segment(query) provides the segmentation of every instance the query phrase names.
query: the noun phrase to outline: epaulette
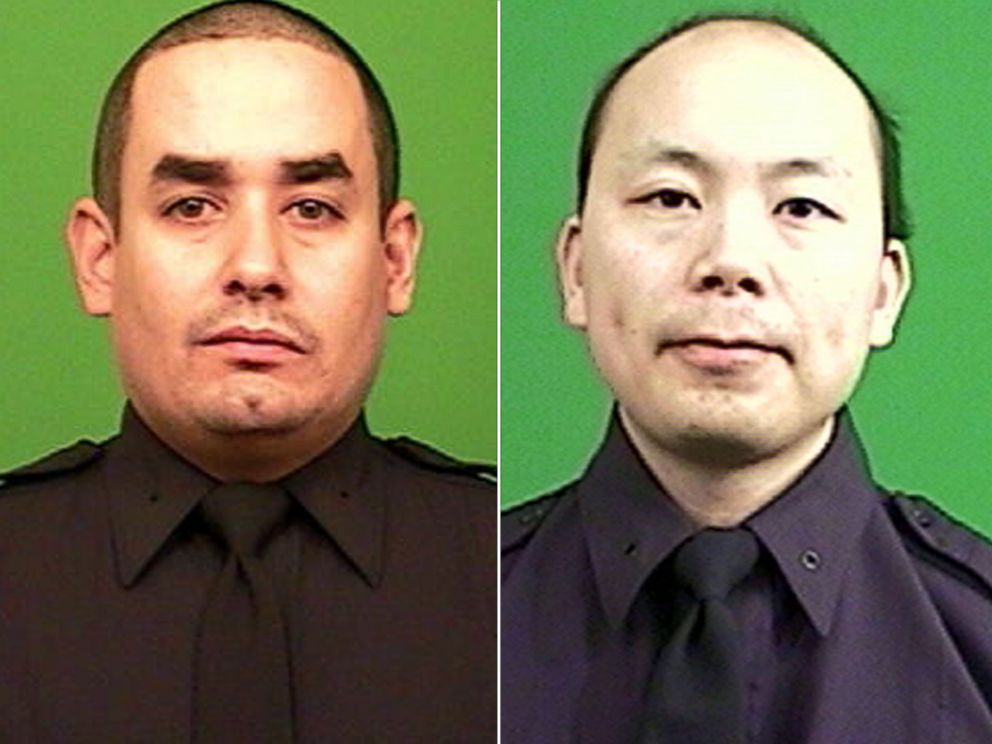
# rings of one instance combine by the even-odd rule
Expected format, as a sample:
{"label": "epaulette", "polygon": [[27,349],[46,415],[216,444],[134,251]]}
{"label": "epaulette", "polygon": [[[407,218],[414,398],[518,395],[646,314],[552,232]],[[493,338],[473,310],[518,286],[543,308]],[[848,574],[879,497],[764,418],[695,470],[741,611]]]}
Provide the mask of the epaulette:
{"label": "epaulette", "polygon": [[501,550],[506,551],[517,546],[532,535],[547,516],[568,487],[568,486],[540,497],[509,508],[501,514]]}
{"label": "epaulette", "polygon": [[955,572],[980,583],[985,591],[992,595],[992,542],[987,538],[945,512],[923,496],[897,493],[889,497],[890,510],[897,514],[903,531],[910,534],[918,546],[922,546],[943,563],[950,565]]}
{"label": "epaulette", "polygon": [[473,476],[491,483],[496,483],[497,470],[495,465],[484,463],[473,463],[461,461],[427,445],[408,437],[403,436],[382,441],[390,450],[405,459],[435,472]]}
{"label": "epaulette", "polygon": [[59,475],[63,475],[80,469],[93,462],[102,455],[102,448],[94,442],[87,440],[81,440],[76,443],[59,450],[31,463],[0,474],[0,487],[50,478]]}

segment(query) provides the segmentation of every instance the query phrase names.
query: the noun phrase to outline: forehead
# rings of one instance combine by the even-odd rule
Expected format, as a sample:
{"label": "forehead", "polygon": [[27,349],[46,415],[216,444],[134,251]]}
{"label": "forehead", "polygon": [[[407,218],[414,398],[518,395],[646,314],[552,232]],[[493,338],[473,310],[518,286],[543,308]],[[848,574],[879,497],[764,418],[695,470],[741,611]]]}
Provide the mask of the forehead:
{"label": "forehead", "polygon": [[877,171],[878,153],[874,123],[867,102],[853,81],[830,59],[811,44],[785,29],[757,22],[719,21],[693,29],[653,50],[620,80],[606,106],[598,150],[617,156],[654,141],[688,147],[715,158],[734,162],[775,161],[802,157],[829,158],[850,167]]}
{"label": "forehead", "polygon": [[125,153],[155,157],[166,150],[192,155],[261,161],[309,155],[334,149],[341,151],[350,162],[372,156],[366,105],[357,74],[342,58],[299,42],[285,40],[225,39],[189,43],[157,53],[140,67],[132,89],[130,118]]}

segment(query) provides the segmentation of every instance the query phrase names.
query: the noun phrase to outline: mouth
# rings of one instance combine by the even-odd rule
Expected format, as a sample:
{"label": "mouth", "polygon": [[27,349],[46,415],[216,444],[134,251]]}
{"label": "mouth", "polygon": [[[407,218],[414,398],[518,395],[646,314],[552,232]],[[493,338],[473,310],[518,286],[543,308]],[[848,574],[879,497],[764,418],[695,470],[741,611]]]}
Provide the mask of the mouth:
{"label": "mouth", "polygon": [[791,365],[794,360],[791,352],[785,347],[759,339],[744,337],[722,337],[703,335],[680,338],[672,341],[663,341],[658,345],[658,354],[671,350],[678,352],[692,361],[698,362],[702,366],[721,366],[744,363],[757,360],[769,355],[777,355]]}
{"label": "mouth", "polygon": [[219,349],[232,355],[241,361],[263,363],[280,361],[289,356],[303,355],[307,352],[303,345],[293,337],[272,329],[250,329],[240,326],[233,326],[207,336],[199,342],[200,346]]}

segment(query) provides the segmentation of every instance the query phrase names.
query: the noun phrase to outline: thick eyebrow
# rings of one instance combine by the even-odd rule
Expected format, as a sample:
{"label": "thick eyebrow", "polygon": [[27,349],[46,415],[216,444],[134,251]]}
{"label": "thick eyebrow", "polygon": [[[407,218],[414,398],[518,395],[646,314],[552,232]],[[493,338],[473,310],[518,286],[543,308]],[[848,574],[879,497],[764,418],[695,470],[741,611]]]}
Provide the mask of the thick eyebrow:
{"label": "thick eyebrow", "polygon": [[347,182],[353,180],[353,174],[340,153],[333,151],[317,157],[300,160],[286,160],[280,161],[280,183],[292,185],[299,184],[307,184],[325,181],[343,181]]}
{"label": "thick eyebrow", "polygon": [[[166,154],[159,159],[152,171],[152,181],[179,182],[218,187],[230,186],[233,181],[228,162],[221,160],[204,160],[176,154]],[[333,151],[313,158],[283,160],[279,162],[279,182],[285,184],[306,184],[329,180],[348,181],[353,180],[353,175],[340,153]]]}
{"label": "thick eyebrow", "polygon": [[225,186],[231,184],[231,179],[228,166],[224,161],[210,160],[201,160],[173,154],[168,154],[161,157],[152,170],[152,181],[176,181],[201,185],[216,186]]}

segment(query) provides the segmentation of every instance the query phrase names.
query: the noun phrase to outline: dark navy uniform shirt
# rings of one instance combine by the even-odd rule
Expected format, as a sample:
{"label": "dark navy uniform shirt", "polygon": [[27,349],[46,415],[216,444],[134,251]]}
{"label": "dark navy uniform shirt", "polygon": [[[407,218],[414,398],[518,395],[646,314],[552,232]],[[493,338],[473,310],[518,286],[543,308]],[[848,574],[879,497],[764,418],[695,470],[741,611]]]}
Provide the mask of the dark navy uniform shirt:
{"label": "dark navy uniform shirt", "polygon": [[[747,740],[760,744],[989,744],[992,740],[992,548],[981,538],[948,519],[921,498],[886,494],[872,483],[856,436],[846,414],[841,415],[829,447],[793,486],[745,523],[761,544],[761,558],[754,572],[729,598],[740,623],[747,656]],[[502,663],[502,741],[506,744],[624,744],[634,741],[654,660],[671,624],[676,593],[668,574],[672,552],[696,529],[652,478],[614,415],[606,440],[580,480],[549,496],[508,512],[503,518]]]}
{"label": "dark navy uniform shirt", "polygon": [[[494,485],[470,474],[466,468],[412,445],[387,444],[370,436],[361,418],[330,450],[280,482],[293,499],[292,520],[270,541],[261,557],[279,580],[290,642],[296,740],[300,742],[494,742],[496,738],[496,506]],[[0,741],[4,744],[177,744],[190,741],[194,637],[206,593],[223,566],[225,552],[204,529],[197,505],[217,483],[170,451],[129,410],[121,436],[104,445],[80,445],[10,476],[0,495]]]}

